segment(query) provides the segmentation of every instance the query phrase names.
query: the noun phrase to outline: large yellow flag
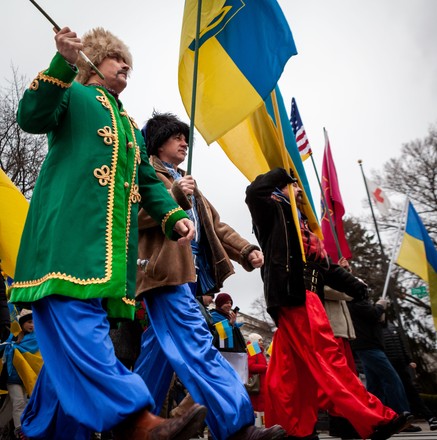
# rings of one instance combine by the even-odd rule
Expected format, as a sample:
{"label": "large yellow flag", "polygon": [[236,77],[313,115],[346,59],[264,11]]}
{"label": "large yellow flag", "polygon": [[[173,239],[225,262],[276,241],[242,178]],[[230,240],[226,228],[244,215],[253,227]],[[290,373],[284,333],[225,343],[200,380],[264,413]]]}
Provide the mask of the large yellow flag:
{"label": "large yellow flag", "polygon": [[0,257],[2,270],[10,277],[14,279],[16,261],[22,233],[28,210],[29,205],[26,199],[2,170],[0,170]]}

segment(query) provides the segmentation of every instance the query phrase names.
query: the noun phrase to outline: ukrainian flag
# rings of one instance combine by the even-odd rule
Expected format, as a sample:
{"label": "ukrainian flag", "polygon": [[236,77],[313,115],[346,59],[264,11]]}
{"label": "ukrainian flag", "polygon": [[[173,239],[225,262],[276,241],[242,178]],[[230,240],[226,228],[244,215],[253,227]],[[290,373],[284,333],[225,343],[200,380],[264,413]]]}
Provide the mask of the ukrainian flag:
{"label": "ukrainian flag", "polygon": [[29,205],[27,201],[20,191],[14,185],[7,175],[0,168],[0,261],[2,270],[9,276],[14,278],[16,261],[22,233],[27,215]]}
{"label": "ukrainian flag", "polygon": [[[218,142],[228,157],[243,174],[247,177],[249,181],[253,181],[258,174],[263,174],[276,167],[281,167],[287,170],[292,169],[299,182],[300,187],[304,190],[304,213],[308,219],[309,225],[312,231],[322,238],[321,229],[315,211],[309,184],[287,113],[283,99],[278,86],[276,86],[273,93],[269,95],[262,105],[240,124],[220,138]],[[296,210],[294,198],[291,199],[297,230],[300,231]]]}
{"label": "ukrainian flag", "polygon": [[409,202],[408,211],[404,235],[399,251],[397,259],[397,264],[417,275],[429,284],[429,292],[434,324],[437,330],[437,250],[425,227],[411,202]]}
{"label": "ukrainian flag", "polygon": [[[216,140],[245,120],[254,110],[261,106],[275,86],[288,59],[297,52],[289,26],[276,0],[214,0],[206,3],[202,8],[199,45],[197,97],[195,117],[195,125],[208,144]],[[194,54],[194,44],[196,29],[197,0],[186,0],[181,38],[179,65],[179,88],[183,102],[188,114],[191,115],[191,101],[193,86]]]}
{"label": "ukrainian flag", "polygon": [[251,342],[253,343],[248,344],[247,349],[250,356],[253,356],[257,354],[261,353],[261,349],[258,342],[257,341]]}

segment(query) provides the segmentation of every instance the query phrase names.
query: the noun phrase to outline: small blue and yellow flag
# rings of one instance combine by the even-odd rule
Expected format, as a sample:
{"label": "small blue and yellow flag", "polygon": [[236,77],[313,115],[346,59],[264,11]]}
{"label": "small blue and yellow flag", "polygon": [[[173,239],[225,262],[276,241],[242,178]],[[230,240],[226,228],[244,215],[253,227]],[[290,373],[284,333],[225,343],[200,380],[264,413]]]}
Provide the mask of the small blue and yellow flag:
{"label": "small blue and yellow flag", "polygon": [[[219,336],[219,340],[220,348],[225,348],[223,347],[227,346],[227,348],[233,348],[233,329],[228,320],[224,320],[214,324],[217,330]],[[225,340],[227,340],[227,345],[225,342]]]}
{"label": "small blue and yellow flag", "polygon": [[257,354],[261,353],[262,350],[261,349],[258,342],[257,341],[251,342],[253,343],[248,344],[247,349],[250,356],[253,356]]}
{"label": "small blue and yellow flag", "polygon": [[[195,116],[195,126],[209,145],[240,123],[263,103],[276,85],[288,59],[297,53],[291,31],[277,0],[217,0],[203,3],[202,8],[199,43],[197,98]],[[179,90],[187,113],[191,116],[191,103],[193,87],[194,54],[198,0],[186,0],[182,27],[179,60]]]}
{"label": "small blue and yellow flag", "polygon": [[423,223],[411,202],[409,202],[405,231],[399,251],[396,263],[411,272],[413,272],[429,284],[429,291],[431,307],[435,326],[437,330],[437,250]]}

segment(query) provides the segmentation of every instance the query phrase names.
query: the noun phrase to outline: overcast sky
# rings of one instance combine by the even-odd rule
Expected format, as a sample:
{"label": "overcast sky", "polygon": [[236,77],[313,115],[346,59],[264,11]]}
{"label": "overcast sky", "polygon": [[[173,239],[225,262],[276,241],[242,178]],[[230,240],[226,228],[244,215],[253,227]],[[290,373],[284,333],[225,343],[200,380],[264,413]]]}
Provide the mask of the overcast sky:
{"label": "overcast sky", "polygon": [[[429,126],[437,121],[437,0],[278,0],[292,30],[299,54],[288,61],[279,84],[287,109],[295,96],[311,144],[319,174],[324,149],[323,126],[328,132],[346,211],[348,215],[367,215],[364,186],[357,160],[362,159],[367,176],[390,158],[399,156],[402,144],[426,136]],[[101,0],[38,0],[60,27],[68,25],[80,35],[92,27],[103,26],[125,41],[133,53],[134,66],[129,85],[121,97],[126,109],[141,127],[154,110],[174,112],[188,122],[177,87],[177,70],[181,24],[184,4],[183,0],[129,0],[125,1]],[[40,71],[47,67],[55,51],[52,27],[28,0],[2,1],[0,34],[2,61],[0,65],[0,87],[12,76],[11,64],[30,80]],[[200,188],[220,212],[223,219],[251,242],[256,240],[251,231],[250,218],[244,200],[244,192],[248,182],[230,162],[215,143],[208,147],[197,133],[192,172]],[[223,290],[229,292],[243,312],[250,313],[250,303],[263,292],[259,271],[248,273],[236,267],[237,273],[227,281]],[[311,161],[304,163],[317,207],[320,196]]]}

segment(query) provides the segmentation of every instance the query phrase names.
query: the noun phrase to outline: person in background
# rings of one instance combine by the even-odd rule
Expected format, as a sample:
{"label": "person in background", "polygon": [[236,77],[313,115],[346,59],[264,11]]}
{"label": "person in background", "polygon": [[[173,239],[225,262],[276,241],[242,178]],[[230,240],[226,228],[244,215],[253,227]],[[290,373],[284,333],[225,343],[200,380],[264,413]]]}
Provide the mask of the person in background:
{"label": "person in background", "polygon": [[[13,303],[32,303],[33,319],[44,364],[22,418],[22,429],[25,435],[33,439],[65,439],[88,440],[93,433],[114,430],[115,439],[146,440],[160,438],[189,439],[197,432],[205,417],[206,409],[196,404],[182,417],[164,421],[150,412],[155,403],[142,378],[128,370],[117,358],[109,335],[109,319],[133,319],[135,307],[135,272],[137,256],[137,217],[139,206],[146,208],[160,226],[165,236],[181,245],[189,244],[194,235],[194,227],[187,215],[170,196],[148,161],[144,140],[135,122],[128,114],[120,100],[120,95],[126,87],[132,66],[132,56],[126,45],[112,33],[101,28],[94,28],[82,38],[66,27],[56,32],[55,39],[57,51],[48,68],[40,72],[25,92],[19,104],[16,120],[22,129],[30,133],[46,133],[48,137],[48,151],[34,189],[20,245],[11,297]],[[81,50],[91,59],[101,76],[78,55]]]}
{"label": "person in background", "polygon": [[[12,416],[15,430],[14,434],[16,438],[21,439],[26,438],[21,429],[21,416],[27,404],[28,398],[31,391],[27,373],[27,370],[22,367],[22,363],[19,364],[21,368],[15,366],[14,357],[17,356],[16,349],[21,353],[30,353],[36,355],[39,350],[37,340],[34,331],[34,327],[32,311],[23,308],[18,316],[18,321],[21,331],[16,335],[11,333],[5,344],[1,348],[5,372],[7,376],[6,380],[8,393],[12,404]],[[27,390],[24,382],[26,382]]]}
{"label": "person in background", "polygon": [[[402,382],[410,407],[412,413],[417,418],[422,417],[428,422],[430,430],[437,430],[437,418],[427,406],[421,397],[413,381],[413,377],[417,365],[412,360],[408,354],[398,328],[392,322],[387,322],[387,325],[382,328],[383,336],[384,350],[388,359],[398,374]],[[414,432],[422,430],[419,425],[411,425],[409,431]]]}
{"label": "person in background", "polygon": [[376,396],[383,402],[398,413],[410,411],[408,400],[406,396],[404,388],[399,376],[391,364],[384,351],[382,328],[388,303],[388,299],[380,299],[375,304],[369,299],[355,300],[348,303],[356,334],[356,339],[350,342],[352,349],[359,359],[362,365],[366,379],[366,387],[368,391]]}
{"label": "person in background", "polygon": [[250,394],[252,405],[255,411],[260,412],[264,412],[265,402],[266,383],[267,361],[265,354],[264,344],[262,336],[256,333],[251,333],[248,337],[248,345],[250,344],[257,343],[261,351],[253,355],[248,350],[248,365],[249,375],[258,374],[260,379],[260,391],[254,394]]}
{"label": "person in background", "polygon": [[219,332],[219,337],[216,341],[216,347],[238,373],[242,382],[246,383],[248,379],[248,367],[246,343],[240,328],[243,324],[237,322],[238,307],[232,309],[233,303],[232,297],[227,293],[219,293],[215,300],[215,308],[211,312],[214,326],[223,321],[229,326],[230,332],[226,338],[222,338]]}
{"label": "person in background", "polygon": [[[277,168],[259,176],[246,188],[246,202],[251,213],[255,234],[265,255],[265,264],[261,270],[267,310],[274,320],[278,328],[274,336],[272,354],[267,372],[267,386],[265,412],[266,427],[273,423],[281,423],[290,438],[318,439],[314,429],[317,420],[319,405],[319,388],[326,395],[329,403],[327,410],[349,420],[362,438],[385,440],[408,424],[409,414],[399,414],[384,405],[374,396],[370,394],[347,364],[345,357],[339,350],[320,297],[323,297],[323,286],[327,285],[354,298],[363,298],[367,296],[367,286],[342,268],[330,262],[320,238],[310,229],[304,211],[304,196],[297,179],[283,168]],[[296,225],[291,206],[293,196],[298,209],[298,227]],[[299,231],[301,236],[306,262],[303,261]]]}

